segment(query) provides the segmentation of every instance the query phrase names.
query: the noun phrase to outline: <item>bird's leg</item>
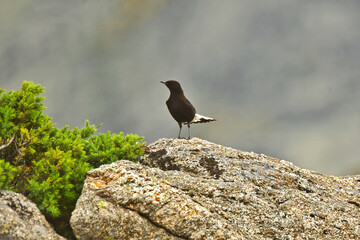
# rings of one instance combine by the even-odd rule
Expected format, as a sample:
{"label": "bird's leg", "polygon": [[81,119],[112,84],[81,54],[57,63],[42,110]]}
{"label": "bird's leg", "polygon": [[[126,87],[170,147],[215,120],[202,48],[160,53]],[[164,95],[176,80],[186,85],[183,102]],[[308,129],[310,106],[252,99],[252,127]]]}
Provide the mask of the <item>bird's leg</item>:
{"label": "bird's leg", "polygon": [[180,135],[182,127],[182,124],[181,123],[177,123],[179,124],[179,128],[181,128],[179,130],[178,139],[180,139]]}
{"label": "bird's leg", "polygon": [[190,139],[191,138],[190,133],[190,124],[187,124],[188,128],[188,139]]}

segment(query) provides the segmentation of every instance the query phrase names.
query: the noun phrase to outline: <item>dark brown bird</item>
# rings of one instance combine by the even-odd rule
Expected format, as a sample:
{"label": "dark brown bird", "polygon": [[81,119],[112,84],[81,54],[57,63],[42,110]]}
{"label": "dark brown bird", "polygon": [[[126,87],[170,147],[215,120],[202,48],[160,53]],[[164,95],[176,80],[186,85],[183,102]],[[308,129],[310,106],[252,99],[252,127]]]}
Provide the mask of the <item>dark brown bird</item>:
{"label": "dark brown bird", "polygon": [[169,80],[165,82],[161,81],[160,82],[166,85],[170,89],[170,94],[169,98],[166,102],[168,108],[170,112],[174,119],[178,122],[180,130],[179,131],[178,138],[180,138],[181,128],[182,130],[182,124],[186,124],[188,127],[188,139],[190,139],[190,124],[195,123],[204,123],[212,121],[215,121],[215,119],[197,114],[195,109],[193,106],[185,96],[180,84],[174,80]]}

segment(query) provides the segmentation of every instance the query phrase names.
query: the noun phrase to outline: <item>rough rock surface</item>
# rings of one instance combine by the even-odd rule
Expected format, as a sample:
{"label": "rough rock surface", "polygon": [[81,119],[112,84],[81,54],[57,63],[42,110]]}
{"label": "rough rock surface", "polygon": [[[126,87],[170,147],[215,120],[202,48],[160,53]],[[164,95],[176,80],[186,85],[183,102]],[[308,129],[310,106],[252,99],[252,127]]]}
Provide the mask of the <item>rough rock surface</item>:
{"label": "rough rock surface", "polygon": [[83,191],[71,219],[71,224],[75,234],[80,239],[98,239],[106,237],[117,239],[360,239],[360,176],[337,177],[324,175],[316,172],[298,168],[289,162],[259,154],[246,152],[214,144],[197,138],[189,140],[179,139],[161,139],[149,145],[149,148],[138,164],[127,161],[119,161],[88,172]]}
{"label": "rough rock surface", "polygon": [[30,240],[39,240],[43,239],[50,240],[57,240],[66,239],[56,234],[34,203],[22,195],[11,191],[4,190],[0,190],[0,239],[8,239],[15,240],[19,239]]}

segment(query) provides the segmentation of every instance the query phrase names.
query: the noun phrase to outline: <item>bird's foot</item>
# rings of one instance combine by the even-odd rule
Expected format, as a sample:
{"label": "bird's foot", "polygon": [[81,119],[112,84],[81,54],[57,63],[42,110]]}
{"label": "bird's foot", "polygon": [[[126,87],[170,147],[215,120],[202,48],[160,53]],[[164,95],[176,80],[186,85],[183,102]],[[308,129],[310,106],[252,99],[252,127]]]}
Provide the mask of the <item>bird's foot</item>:
{"label": "bird's foot", "polygon": [[193,137],[184,138],[186,137],[177,137],[177,139],[185,139],[189,140]]}

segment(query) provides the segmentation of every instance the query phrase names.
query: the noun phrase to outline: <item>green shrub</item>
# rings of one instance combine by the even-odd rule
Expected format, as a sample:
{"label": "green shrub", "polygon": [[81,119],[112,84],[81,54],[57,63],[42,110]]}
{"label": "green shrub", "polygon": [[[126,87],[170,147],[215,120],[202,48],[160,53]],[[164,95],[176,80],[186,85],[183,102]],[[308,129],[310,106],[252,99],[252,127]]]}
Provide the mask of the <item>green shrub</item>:
{"label": "green shrub", "polygon": [[87,153],[86,157],[86,161],[90,163],[94,167],[98,167],[98,166],[116,161],[121,157],[125,158],[128,160],[136,161],[136,160],[143,151],[143,149],[139,147],[139,136],[130,134],[124,137],[122,133],[117,134],[113,134],[109,132],[95,136],[90,137],[89,139],[85,144],[85,149]]}
{"label": "green shrub", "polygon": [[0,89],[0,188],[13,190],[23,194],[36,203],[39,208],[60,234],[72,239],[69,220],[77,200],[81,193],[86,172],[95,167],[122,159],[136,161],[143,152],[142,143],[143,138],[132,134],[124,136],[122,132],[118,134],[107,133],[94,135],[100,126],[90,125],[88,120],[83,128],[68,129],[67,126],[61,129],[55,127],[50,118],[43,113],[44,108],[43,103],[44,98],[40,96],[44,89],[39,85],[24,81],[20,91],[8,91]]}
{"label": "green shrub", "polygon": [[9,163],[2,159],[0,159],[0,189],[14,190],[13,189],[13,187],[11,183],[13,181],[14,177],[15,174],[16,176],[16,168],[14,167]]}

